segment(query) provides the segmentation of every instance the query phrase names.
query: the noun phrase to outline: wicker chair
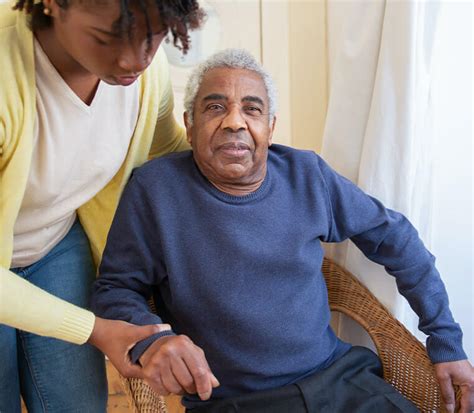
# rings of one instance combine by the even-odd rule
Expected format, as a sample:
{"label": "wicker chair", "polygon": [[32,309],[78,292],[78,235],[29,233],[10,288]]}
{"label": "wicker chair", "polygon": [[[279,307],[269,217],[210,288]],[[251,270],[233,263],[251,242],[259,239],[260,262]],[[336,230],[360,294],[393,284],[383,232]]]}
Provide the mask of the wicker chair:
{"label": "wicker chair", "polygon": [[[355,320],[368,332],[376,347],[383,366],[384,379],[391,384],[407,398],[413,402],[422,413],[445,412],[444,407],[441,402],[439,388],[434,374],[434,370],[424,347],[401,323],[396,320],[368,289],[364,286],[350,273],[329,259],[324,259],[323,270],[327,285],[331,310],[345,314]],[[166,405],[163,398],[157,395],[144,383],[140,380],[134,379],[124,379],[125,387],[135,412],[146,413],[167,413]],[[460,398],[459,389],[456,394],[458,403]]]}
{"label": "wicker chair", "polygon": [[[368,333],[376,346],[378,354],[382,362],[384,379],[391,384],[408,399],[412,401],[422,413],[445,412],[444,406],[441,401],[439,387],[434,374],[433,366],[427,354],[425,347],[397,320],[388,311],[368,289],[350,273],[329,259],[324,259],[323,266],[323,271],[326,281],[331,310],[345,314],[361,325]],[[460,392],[458,388],[456,393],[457,405],[460,399]]]}

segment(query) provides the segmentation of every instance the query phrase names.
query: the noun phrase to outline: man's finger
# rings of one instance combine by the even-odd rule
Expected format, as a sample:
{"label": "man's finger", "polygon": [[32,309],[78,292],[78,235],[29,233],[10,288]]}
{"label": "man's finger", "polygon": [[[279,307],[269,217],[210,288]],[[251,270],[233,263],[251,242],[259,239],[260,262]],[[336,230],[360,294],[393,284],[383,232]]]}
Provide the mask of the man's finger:
{"label": "man's finger", "polygon": [[444,376],[439,378],[440,389],[442,398],[445,404],[446,410],[450,413],[454,413],[455,405],[455,394],[451,378],[448,374]]}
{"label": "man's finger", "polygon": [[193,377],[192,376],[185,363],[181,358],[176,358],[178,359],[174,360],[171,366],[171,370],[174,376],[183,389],[189,394],[194,394],[197,392]]}
{"label": "man's finger", "polygon": [[183,360],[191,374],[198,394],[201,400],[207,400],[210,398],[212,391],[211,377],[212,373],[202,350],[197,347],[195,347],[197,350],[191,353],[187,353],[183,358]]}
{"label": "man's finger", "polygon": [[213,388],[220,386],[220,384],[218,380],[214,375],[214,374],[211,373],[211,383]]}
{"label": "man's finger", "polygon": [[474,412],[474,388],[471,387],[466,385],[461,385],[461,397],[460,404],[461,404],[459,412],[462,413],[472,413],[473,410]]}
{"label": "man's finger", "polygon": [[210,372],[203,367],[197,367],[192,370],[192,374],[195,382],[196,390],[202,401],[207,400],[211,397],[212,391],[212,386],[210,378]]}
{"label": "man's finger", "polygon": [[[163,386],[169,393],[174,394],[183,394],[183,388],[174,375],[169,364],[165,364],[167,365],[162,366],[160,370],[161,375],[161,379]],[[172,362],[175,363],[175,361]]]}
{"label": "man's finger", "polygon": [[163,386],[162,380],[159,372],[154,372],[153,376],[149,376],[144,378],[144,382],[154,390],[157,394],[162,396],[166,396],[170,394],[168,390]]}

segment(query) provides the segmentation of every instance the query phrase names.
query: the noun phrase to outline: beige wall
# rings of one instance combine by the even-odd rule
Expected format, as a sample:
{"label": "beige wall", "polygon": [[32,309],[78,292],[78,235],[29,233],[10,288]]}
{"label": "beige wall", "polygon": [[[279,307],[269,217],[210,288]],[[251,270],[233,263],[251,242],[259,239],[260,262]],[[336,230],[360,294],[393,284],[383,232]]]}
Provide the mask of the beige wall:
{"label": "beige wall", "polygon": [[[327,70],[326,47],[326,9],[324,0],[207,0],[219,15],[221,28],[220,38],[218,48],[241,47],[248,49],[260,60],[273,76],[279,92],[279,107],[277,115],[277,124],[274,136],[274,142],[311,150],[320,151],[327,105]],[[171,73],[175,94],[177,119],[182,119],[182,99],[186,80],[191,68],[172,67]]]}
{"label": "beige wall", "polygon": [[277,121],[273,140],[277,143],[288,145],[292,145],[291,116],[291,94],[289,80],[290,76],[289,57],[290,40],[289,29],[289,6],[287,1],[261,0],[261,31],[262,53],[261,60],[266,69],[270,72],[276,84],[278,91],[278,98]]}
{"label": "beige wall", "polygon": [[327,70],[326,37],[326,1],[308,0],[299,1],[290,1],[289,14],[290,40],[290,48],[289,52],[291,104],[292,145],[299,148],[309,149],[320,152],[327,108]]}

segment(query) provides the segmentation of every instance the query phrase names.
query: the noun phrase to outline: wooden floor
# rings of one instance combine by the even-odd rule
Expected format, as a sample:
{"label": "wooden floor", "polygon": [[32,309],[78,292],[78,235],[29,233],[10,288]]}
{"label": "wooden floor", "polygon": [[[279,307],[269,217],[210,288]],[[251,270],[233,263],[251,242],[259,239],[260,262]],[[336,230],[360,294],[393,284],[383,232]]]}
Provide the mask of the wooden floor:
{"label": "wooden floor", "polygon": [[[118,373],[108,360],[107,363],[107,373],[109,392],[109,396],[107,409],[107,413],[128,413],[132,412],[125,393]],[[183,413],[184,409],[180,402],[180,398],[175,396],[165,397],[169,413]],[[22,413],[26,413],[27,412],[26,408],[22,405]]]}

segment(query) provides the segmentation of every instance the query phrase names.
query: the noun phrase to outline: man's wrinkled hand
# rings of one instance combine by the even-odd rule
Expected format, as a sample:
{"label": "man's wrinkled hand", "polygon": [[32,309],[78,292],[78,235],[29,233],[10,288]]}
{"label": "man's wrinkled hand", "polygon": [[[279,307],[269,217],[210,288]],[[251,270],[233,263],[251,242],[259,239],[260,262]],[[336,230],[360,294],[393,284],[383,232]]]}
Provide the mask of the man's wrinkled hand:
{"label": "man's wrinkled hand", "polygon": [[93,330],[88,342],[98,348],[101,352],[105,354],[122,376],[126,377],[143,378],[143,374],[141,366],[132,363],[128,352],[139,342],[154,334],[171,329],[170,325],[166,324],[161,324],[142,326],[137,326],[123,321],[115,320],[109,320],[98,317],[96,317]]}
{"label": "man's wrinkled hand", "polygon": [[460,413],[470,413],[474,411],[474,369],[467,360],[461,360],[452,362],[438,363],[434,365],[437,378],[440,385],[441,394],[447,410],[449,413],[453,413],[455,408],[455,394],[453,385],[459,386],[461,390]]}
{"label": "man's wrinkled hand", "polygon": [[213,388],[219,386],[219,382],[212,373],[205,357],[204,351],[193,343],[190,338],[184,335],[177,336],[164,336],[155,341],[143,354],[140,358],[140,363],[143,367],[144,378],[146,383],[160,395],[177,394],[182,394],[184,393],[193,394],[197,393],[202,400],[208,400],[212,393]]}

